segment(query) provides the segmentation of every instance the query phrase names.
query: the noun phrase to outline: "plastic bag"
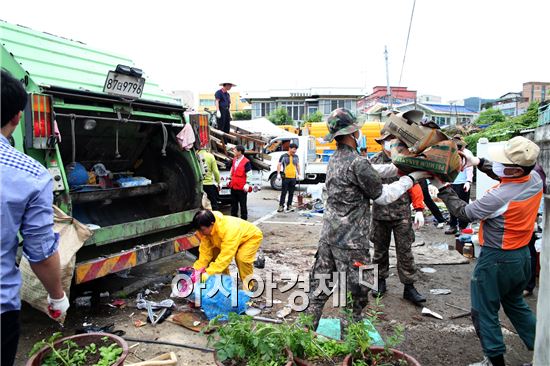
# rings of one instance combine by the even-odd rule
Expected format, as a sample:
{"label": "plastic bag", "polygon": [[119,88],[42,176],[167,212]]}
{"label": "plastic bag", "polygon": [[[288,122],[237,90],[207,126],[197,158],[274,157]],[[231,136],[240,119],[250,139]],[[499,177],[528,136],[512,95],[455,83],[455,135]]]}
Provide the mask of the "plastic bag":
{"label": "plastic bag", "polygon": [[213,275],[208,277],[205,284],[207,286],[201,290],[201,307],[208,319],[210,320],[221,314],[220,320],[228,320],[227,316],[230,312],[234,312],[238,314],[244,314],[247,308],[247,303],[250,299],[250,295],[246,291],[238,289],[230,275]]}
{"label": "plastic bag", "polygon": [[[68,297],[76,262],[76,252],[82,247],[84,242],[92,235],[92,231],[84,225],[73,218],[67,215],[58,207],[54,206],[54,231],[60,235],[58,250],[60,256],[61,274],[62,285]],[[48,314],[47,292],[40,281],[33,272],[27,259],[22,257],[20,265],[20,269],[22,277],[21,300],[25,301],[36,309]],[[65,322],[64,319],[55,319],[61,323]]]}

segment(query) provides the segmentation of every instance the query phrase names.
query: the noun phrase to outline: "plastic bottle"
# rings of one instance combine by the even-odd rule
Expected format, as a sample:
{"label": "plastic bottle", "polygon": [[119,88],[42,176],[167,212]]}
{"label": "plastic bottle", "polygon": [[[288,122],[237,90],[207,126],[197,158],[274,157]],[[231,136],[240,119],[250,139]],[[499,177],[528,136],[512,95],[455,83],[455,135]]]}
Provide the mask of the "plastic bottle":
{"label": "plastic bottle", "polygon": [[463,249],[463,255],[468,258],[474,258],[474,249],[472,244],[470,243],[465,243]]}

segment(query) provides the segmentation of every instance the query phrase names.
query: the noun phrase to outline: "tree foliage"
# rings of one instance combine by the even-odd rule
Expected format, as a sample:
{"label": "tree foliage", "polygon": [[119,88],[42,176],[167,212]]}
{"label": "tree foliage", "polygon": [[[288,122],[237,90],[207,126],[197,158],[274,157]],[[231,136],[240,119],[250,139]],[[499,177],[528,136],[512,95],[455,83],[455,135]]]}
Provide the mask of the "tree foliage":
{"label": "tree foliage", "polygon": [[475,125],[491,125],[495,123],[503,122],[506,120],[506,116],[503,114],[501,110],[496,109],[492,108],[489,108],[489,109],[482,111],[479,116],[474,122]]}
{"label": "tree foliage", "polygon": [[465,137],[469,149],[475,154],[477,153],[477,143],[479,139],[485,137],[491,142],[506,141],[515,136],[522,130],[536,127],[538,124],[538,102],[532,102],[524,114],[510,118],[506,118],[502,121],[494,123],[481,131]]}
{"label": "tree foliage", "polygon": [[292,118],[288,113],[287,109],[285,108],[277,108],[266,118],[276,125],[284,125],[289,124],[293,125],[294,124],[294,120]]}
{"label": "tree foliage", "polygon": [[252,118],[251,111],[249,110],[243,110],[245,111],[240,111],[234,112],[232,116],[233,120],[251,120]]}
{"label": "tree foliage", "polygon": [[321,112],[317,111],[313,113],[308,115],[304,115],[302,118],[305,124],[306,123],[322,122],[323,120],[323,115]]}

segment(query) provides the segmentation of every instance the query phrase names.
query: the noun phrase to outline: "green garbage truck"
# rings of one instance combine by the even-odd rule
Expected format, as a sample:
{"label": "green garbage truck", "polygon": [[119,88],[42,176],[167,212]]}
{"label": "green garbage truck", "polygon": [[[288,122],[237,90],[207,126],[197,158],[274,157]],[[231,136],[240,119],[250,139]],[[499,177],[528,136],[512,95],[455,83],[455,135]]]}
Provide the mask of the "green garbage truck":
{"label": "green garbage truck", "polygon": [[189,228],[192,217],[201,204],[202,178],[200,167],[193,148],[187,150],[180,147],[176,136],[185,126],[185,109],[178,100],[164,92],[127,58],[90,47],[80,42],[0,21],[1,67],[23,82],[29,95],[29,102],[11,142],[17,148],[42,163],[51,173],[54,183],[54,203],[65,212],[91,228],[94,234],[77,253],[77,263],[74,280],[78,284],[189,249],[198,245],[198,240]]}

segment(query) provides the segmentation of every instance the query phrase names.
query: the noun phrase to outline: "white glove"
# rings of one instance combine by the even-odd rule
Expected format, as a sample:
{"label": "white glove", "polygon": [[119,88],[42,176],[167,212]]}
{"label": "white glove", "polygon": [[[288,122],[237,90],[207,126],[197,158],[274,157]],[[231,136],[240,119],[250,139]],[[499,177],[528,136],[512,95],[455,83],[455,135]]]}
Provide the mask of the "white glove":
{"label": "white glove", "polygon": [[479,165],[480,161],[480,159],[474,156],[472,152],[468,150],[463,150],[465,151],[459,151],[459,155],[461,155],[464,161],[464,164],[463,168],[466,168],[471,166],[475,166]]}
{"label": "white glove", "polygon": [[221,113],[218,109],[216,112],[216,116],[217,118],[221,118]]}
{"label": "white glove", "polygon": [[385,178],[396,177],[398,174],[398,169],[395,165],[391,164],[372,164],[371,166],[377,171],[381,178]]}
{"label": "white glove", "polygon": [[61,321],[65,318],[67,310],[69,309],[70,305],[69,301],[65,293],[64,293],[62,298],[58,299],[52,299],[48,293],[47,299],[49,315],[52,319]]}
{"label": "white glove", "polygon": [[432,184],[431,183],[428,187],[428,189],[429,193],[432,198],[437,198],[437,196],[439,192],[437,188]]}
{"label": "white glove", "polygon": [[414,219],[414,229],[416,230],[424,226],[425,220],[424,221],[424,216],[422,211],[416,211]]}
{"label": "white glove", "polygon": [[424,171],[417,171],[407,174],[412,177],[415,181],[416,184],[419,180],[432,177],[432,174],[428,172]]}
{"label": "white glove", "polygon": [[464,192],[469,192],[469,191],[471,187],[471,186],[470,182],[465,182],[463,188]]}

